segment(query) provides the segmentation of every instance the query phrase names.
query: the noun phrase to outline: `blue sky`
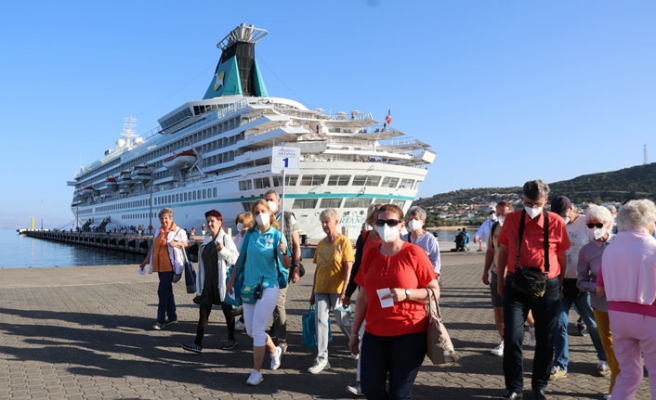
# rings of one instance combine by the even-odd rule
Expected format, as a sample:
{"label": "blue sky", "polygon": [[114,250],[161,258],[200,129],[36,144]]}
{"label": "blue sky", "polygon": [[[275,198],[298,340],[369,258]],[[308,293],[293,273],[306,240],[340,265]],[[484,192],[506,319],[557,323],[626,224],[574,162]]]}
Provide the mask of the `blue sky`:
{"label": "blue sky", "polygon": [[294,98],[310,107],[336,111],[362,110],[382,121],[390,105],[395,127],[431,145],[437,156],[420,191],[420,198],[463,188],[515,186],[536,177],[552,183],[585,174],[613,170],[643,164],[643,146],[647,144],[651,162],[656,160],[656,2],[650,1],[435,1],[343,0],[323,1],[123,1],[0,1],[0,130],[4,143],[0,150],[5,172],[1,180],[5,195],[0,197],[0,227],[27,226],[32,216],[49,227],[59,227],[74,220],[70,210],[73,188],[66,186],[81,166],[95,161],[118,140],[125,116],[138,117],[138,134],[157,128],[157,119],[187,101],[202,99],[221,52],[214,45],[242,21],[270,31],[255,49],[270,96]]}

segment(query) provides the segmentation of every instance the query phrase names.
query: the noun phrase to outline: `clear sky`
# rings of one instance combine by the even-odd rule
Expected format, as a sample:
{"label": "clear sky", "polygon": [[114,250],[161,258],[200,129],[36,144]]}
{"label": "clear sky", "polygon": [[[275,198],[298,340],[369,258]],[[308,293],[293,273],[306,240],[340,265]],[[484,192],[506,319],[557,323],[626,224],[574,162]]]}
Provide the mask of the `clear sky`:
{"label": "clear sky", "polygon": [[31,216],[48,227],[59,227],[74,220],[69,207],[74,189],[66,185],[83,165],[89,165],[115,144],[123,127],[123,118],[132,115],[138,118],[137,132],[143,134],[157,127],[157,119],[185,102],[202,99],[221,52],[214,45],[242,21],[270,31],[255,49],[270,96],[293,98],[312,108],[349,112],[354,109],[372,113],[380,122],[391,105],[394,127],[431,145],[437,156],[420,191],[420,198],[463,188],[515,186],[537,177],[551,183],[590,173],[616,170],[643,163],[643,146],[647,144],[651,162],[656,160],[656,3],[652,0],[611,1],[599,0],[555,1],[433,0],[409,1],[371,0],[291,1],[71,1],[0,1],[0,155],[3,165],[0,227],[28,226]]}

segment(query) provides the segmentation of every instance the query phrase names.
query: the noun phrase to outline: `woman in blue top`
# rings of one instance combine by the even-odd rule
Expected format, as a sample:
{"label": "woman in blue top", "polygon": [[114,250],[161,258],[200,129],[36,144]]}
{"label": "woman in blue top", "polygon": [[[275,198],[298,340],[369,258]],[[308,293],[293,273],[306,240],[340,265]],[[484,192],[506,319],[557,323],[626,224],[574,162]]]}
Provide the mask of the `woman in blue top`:
{"label": "woman in blue top", "polygon": [[[253,347],[254,365],[246,384],[255,386],[264,381],[260,370],[263,362],[266,348],[271,356],[271,369],[276,370],[280,365],[282,351],[281,347],[276,347],[265,331],[267,322],[271,317],[279,296],[278,275],[278,264],[289,270],[291,262],[285,238],[280,232],[278,223],[265,200],[261,199],[254,203],[251,210],[257,225],[247,231],[242,244],[239,259],[227,285],[227,292],[232,295],[241,296],[243,304],[243,313],[247,334],[253,338]],[[237,275],[243,273],[243,285],[234,288]]]}

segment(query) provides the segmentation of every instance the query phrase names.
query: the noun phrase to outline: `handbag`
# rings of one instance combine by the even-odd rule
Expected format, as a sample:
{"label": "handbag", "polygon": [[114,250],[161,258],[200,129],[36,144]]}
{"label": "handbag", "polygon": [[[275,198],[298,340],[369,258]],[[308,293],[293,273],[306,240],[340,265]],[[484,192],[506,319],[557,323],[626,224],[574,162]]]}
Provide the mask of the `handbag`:
{"label": "handbag", "polygon": [[[175,267],[175,263],[173,263],[174,265],[174,275],[172,279],[172,283],[176,283],[180,281],[183,273],[184,269],[177,270]],[[175,235],[176,237],[181,230],[181,229],[179,229],[177,230]]]}
{"label": "handbag", "polygon": [[192,262],[187,259],[186,249],[183,248],[182,250],[184,261],[184,274],[187,294],[191,294],[196,293],[196,282],[197,276]]}
{"label": "handbag", "polygon": [[[237,274],[235,278],[235,282],[233,286],[233,293],[234,297],[227,293],[225,297],[224,302],[233,306],[234,307],[238,307],[242,306],[242,302],[240,294],[241,287],[243,286],[244,275],[243,274],[243,269],[238,269]],[[227,273],[226,284],[228,283],[233,270],[236,267],[232,264],[229,268]]]}
{"label": "handbag", "polygon": [[[302,342],[303,346],[310,348],[317,348],[318,344],[317,343],[316,320],[316,310],[315,305],[311,305],[309,309],[303,314],[302,319]],[[332,339],[331,321],[329,317],[328,322],[328,341],[330,342]]]}
{"label": "handbag", "polygon": [[443,323],[438,301],[433,288],[425,288],[428,295],[427,318],[428,327],[427,332],[427,356],[434,365],[444,368],[456,365],[459,359],[458,355],[455,351],[452,341]]}

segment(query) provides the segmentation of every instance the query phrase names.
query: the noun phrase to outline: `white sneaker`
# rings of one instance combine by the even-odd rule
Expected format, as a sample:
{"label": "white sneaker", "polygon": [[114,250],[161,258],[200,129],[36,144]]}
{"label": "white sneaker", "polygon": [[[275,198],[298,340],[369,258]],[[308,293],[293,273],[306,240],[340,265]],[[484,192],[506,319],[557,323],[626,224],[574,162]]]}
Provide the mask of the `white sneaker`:
{"label": "white sneaker", "polygon": [[271,358],[270,367],[271,370],[276,370],[280,367],[281,363],[281,358],[283,351],[281,347],[277,346],[275,351],[274,353],[270,353]]}
{"label": "white sneaker", "polygon": [[236,321],[235,324],[235,330],[244,331],[245,331],[245,326],[242,322],[238,321]]}
{"label": "white sneaker", "polygon": [[611,400],[611,394],[607,394],[605,395],[604,396],[604,400]]}
{"label": "white sneaker", "polygon": [[600,375],[605,377],[611,374],[611,372],[606,361],[600,361],[597,367]]}
{"label": "white sneaker", "polygon": [[253,370],[252,370],[250,375],[246,382],[246,384],[250,386],[254,386],[258,385],[264,380],[262,375],[259,371]]}
{"label": "white sneaker", "polygon": [[537,346],[536,345],[536,339],[535,332],[535,328],[529,328],[529,337],[528,346],[533,347]]}
{"label": "white sneaker", "polygon": [[324,370],[327,370],[331,368],[331,367],[327,359],[316,359],[313,365],[309,369],[308,367],[308,372],[313,373],[311,374],[316,374]]}
{"label": "white sneaker", "polygon": [[491,353],[496,356],[503,356],[504,352],[504,341],[502,340],[498,346],[491,350]]}

